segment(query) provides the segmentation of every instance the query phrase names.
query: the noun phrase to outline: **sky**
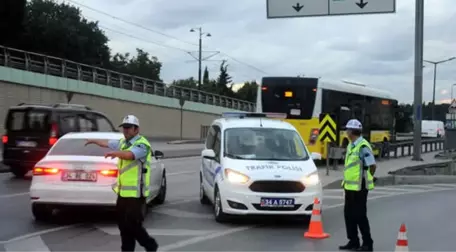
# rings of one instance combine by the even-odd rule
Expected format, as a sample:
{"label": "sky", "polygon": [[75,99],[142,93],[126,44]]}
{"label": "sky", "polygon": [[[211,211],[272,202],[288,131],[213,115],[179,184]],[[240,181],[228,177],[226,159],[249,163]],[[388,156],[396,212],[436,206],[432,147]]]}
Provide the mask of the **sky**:
{"label": "sky", "polygon": [[[191,55],[198,57],[198,33],[190,32],[191,28],[202,27],[204,33],[211,33],[210,37],[203,36],[203,58],[216,52],[220,52],[203,63],[203,68],[207,65],[211,78],[217,78],[221,61],[227,59],[228,69],[234,83],[241,83],[252,80],[260,81],[263,76],[294,76],[301,75],[333,80],[348,80],[389,91],[402,103],[413,103],[414,86],[414,46],[415,0],[397,0],[397,11],[393,14],[387,14],[270,19],[266,19],[266,0],[78,0],[57,0],[72,4],[78,3],[86,6],[77,5],[88,20],[98,20],[100,25],[110,40],[109,44],[113,52],[134,52],[136,48],[142,48],[159,59],[163,64],[161,77],[167,84],[173,80],[191,77],[198,78],[198,63]],[[445,60],[456,55],[456,0],[425,0],[424,25],[424,59],[431,61]],[[436,102],[450,102],[452,84],[456,84],[456,60],[438,65],[436,79]],[[432,101],[434,69],[432,64],[424,63],[423,74],[423,100]]]}

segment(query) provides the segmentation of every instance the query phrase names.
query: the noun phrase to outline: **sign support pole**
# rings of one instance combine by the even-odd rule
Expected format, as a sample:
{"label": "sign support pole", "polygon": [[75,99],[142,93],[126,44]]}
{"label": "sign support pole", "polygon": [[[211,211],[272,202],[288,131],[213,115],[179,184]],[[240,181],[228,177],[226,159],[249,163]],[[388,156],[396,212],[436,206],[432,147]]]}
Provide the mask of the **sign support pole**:
{"label": "sign support pole", "polygon": [[414,131],[413,152],[413,156],[412,160],[417,161],[422,161],[421,154],[422,148],[421,135],[422,127],[421,123],[422,119],[423,86],[422,88],[423,74],[422,66],[423,62],[423,37],[424,15],[424,0],[416,0],[415,27],[415,60],[414,93]]}

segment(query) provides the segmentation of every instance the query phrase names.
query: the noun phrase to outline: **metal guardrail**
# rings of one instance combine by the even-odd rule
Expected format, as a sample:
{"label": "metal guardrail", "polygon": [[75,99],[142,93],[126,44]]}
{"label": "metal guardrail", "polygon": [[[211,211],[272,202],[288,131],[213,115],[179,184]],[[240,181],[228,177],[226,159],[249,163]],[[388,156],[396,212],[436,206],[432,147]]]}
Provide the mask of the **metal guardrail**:
{"label": "metal guardrail", "polygon": [[[401,142],[390,143],[385,146],[381,143],[372,144],[375,148],[380,149],[379,158],[386,158],[386,159],[410,156],[414,153],[412,153],[413,145],[413,141],[405,141]],[[422,147],[422,153],[426,153],[441,150],[445,149],[444,148],[445,139],[440,138],[436,139],[421,139]],[[404,151],[407,150],[407,153]]]}
{"label": "metal guardrail", "polygon": [[245,111],[255,111],[255,104],[246,101],[188,88],[176,86],[170,86],[164,83],[148,79],[130,75],[110,70],[83,64],[56,57],[5,47],[0,45],[0,65],[2,66],[67,78],[77,80],[85,81],[107,86],[167,97],[180,99],[182,96],[185,100],[195,102]]}

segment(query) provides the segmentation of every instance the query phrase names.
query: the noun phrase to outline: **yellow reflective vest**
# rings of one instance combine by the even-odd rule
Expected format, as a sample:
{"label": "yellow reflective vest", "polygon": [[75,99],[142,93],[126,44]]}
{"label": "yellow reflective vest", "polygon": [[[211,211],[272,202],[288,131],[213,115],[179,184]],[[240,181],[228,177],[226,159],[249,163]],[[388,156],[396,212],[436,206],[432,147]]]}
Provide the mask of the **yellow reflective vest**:
{"label": "yellow reflective vest", "polygon": [[120,139],[120,149],[124,151],[130,150],[133,146],[137,145],[142,144],[146,145],[148,149],[148,153],[145,160],[119,160],[117,165],[118,169],[118,174],[116,182],[111,186],[115,193],[122,197],[135,198],[145,197],[145,198],[149,197],[150,191],[150,165],[152,156],[151,152],[151,148],[150,144],[147,139],[141,136],[130,146],[128,146],[128,142],[124,139]]}
{"label": "yellow reflective vest", "polygon": [[360,191],[361,189],[363,178],[365,179],[365,184],[368,190],[372,190],[374,187],[373,177],[370,172],[370,170],[364,170],[363,168],[364,166],[363,161],[360,157],[360,151],[362,147],[368,147],[371,151],[372,149],[370,144],[367,140],[363,139],[355,146],[353,148],[351,143],[347,147],[344,169],[342,185],[346,190],[355,191]]}

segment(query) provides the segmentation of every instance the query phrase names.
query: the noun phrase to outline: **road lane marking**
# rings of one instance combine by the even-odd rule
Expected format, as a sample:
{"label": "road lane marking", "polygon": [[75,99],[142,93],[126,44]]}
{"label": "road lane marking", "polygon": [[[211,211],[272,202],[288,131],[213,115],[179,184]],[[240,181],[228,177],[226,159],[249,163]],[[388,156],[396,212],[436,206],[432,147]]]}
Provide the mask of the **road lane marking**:
{"label": "road lane marking", "polygon": [[[154,236],[203,236],[217,232],[219,232],[222,230],[211,230],[177,229],[164,229],[146,228],[147,232],[151,235]],[[94,227],[110,235],[120,235],[120,231],[116,225],[95,225]]]}
{"label": "road lane marking", "polygon": [[44,242],[41,237],[42,236],[34,236],[23,240],[11,242],[4,245],[5,251],[9,252],[10,251],[35,251],[50,252],[49,248],[48,247]]}
{"label": "road lane marking", "polygon": [[28,195],[29,195],[29,192],[22,192],[22,193],[6,194],[0,195],[0,199],[5,198],[10,198],[19,196]]}
{"label": "road lane marking", "polygon": [[409,188],[413,190],[416,189],[421,190],[434,189],[435,187],[434,185],[428,184],[421,184],[417,185],[419,184],[407,185],[408,184],[404,185],[398,185],[398,187],[402,188],[406,189],[404,188]]}
{"label": "road lane marking", "polygon": [[198,171],[184,171],[186,172],[182,172],[168,173],[165,175],[169,176],[173,176],[185,174],[198,173]]}
{"label": "road lane marking", "polygon": [[161,214],[166,215],[182,218],[203,219],[212,219],[214,215],[210,214],[198,213],[187,211],[186,211],[170,208],[166,209],[157,209],[152,212]]}
{"label": "road lane marking", "polygon": [[23,235],[15,237],[5,241],[0,241],[0,244],[6,244],[18,241],[22,241],[32,237],[39,236],[49,233],[63,230],[79,226],[83,225],[83,223],[77,223],[79,224],[74,224],[70,225],[57,227],[49,229],[46,229],[39,231]]}
{"label": "road lane marking", "polygon": [[173,250],[187,246],[198,243],[224,236],[230,235],[234,233],[245,231],[253,228],[257,226],[246,226],[248,227],[244,227],[232,228],[227,230],[214,233],[210,234],[211,235],[200,236],[181,241],[161,247],[157,250],[160,251],[166,251]]}
{"label": "road lane marking", "polygon": [[[214,233],[208,236],[200,236],[185,240],[172,244],[170,244],[159,249],[161,251],[176,249],[197,243],[202,242],[224,236],[229,235],[233,233],[245,231],[259,226],[257,225],[251,226],[229,229],[228,230]],[[32,237],[44,235],[45,234],[63,230],[83,225],[83,223],[76,224],[48,229],[43,230],[15,237],[5,241],[0,241],[1,245],[10,243],[18,241],[22,241]],[[405,191],[401,193],[391,194],[374,197],[367,200],[369,201],[383,198],[387,198],[397,196],[415,194],[432,192],[449,191],[454,190],[454,187],[448,188],[441,188],[443,187],[437,189],[424,191]],[[338,204],[334,204],[327,206],[325,206],[325,210],[344,206],[344,203],[340,203]],[[184,201],[197,201],[194,199],[190,199],[188,200],[178,201],[170,203],[181,203]]]}

